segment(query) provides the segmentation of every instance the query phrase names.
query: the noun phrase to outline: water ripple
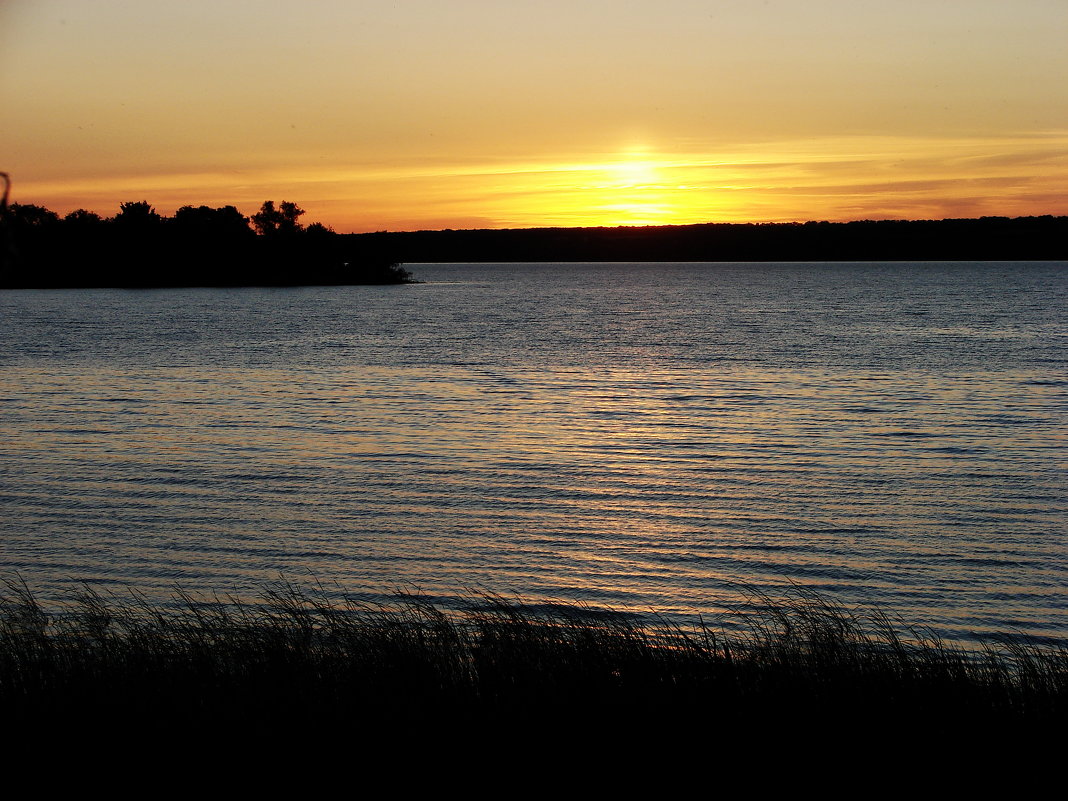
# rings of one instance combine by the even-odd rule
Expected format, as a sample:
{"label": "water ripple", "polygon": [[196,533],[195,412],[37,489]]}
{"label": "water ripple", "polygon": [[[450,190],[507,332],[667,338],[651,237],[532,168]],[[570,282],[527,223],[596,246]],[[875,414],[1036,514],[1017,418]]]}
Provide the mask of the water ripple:
{"label": "water ripple", "polygon": [[444,600],[466,587],[651,609],[683,621],[715,611],[737,580],[774,588],[797,582],[855,602],[869,601],[956,638],[1018,627],[1043,638],[1068,638],[1063,451],[1068,404],[1064,338],[1054,336],[1064,312],[1025,287],[1065,291],[1064,265],[999,265],[996,270],[930,265],[898,274],[892,266],[732,265],[424,266],[428,284],[385,291],[357,288],[275,290],[26,292],[0,294],[0,424],[0,567],[57,592],[80,582],[135,585],[150,594],[169,595],[176,581],[193,590],[246,593],[280,574],[321,576],[371,598],[400,583]]}

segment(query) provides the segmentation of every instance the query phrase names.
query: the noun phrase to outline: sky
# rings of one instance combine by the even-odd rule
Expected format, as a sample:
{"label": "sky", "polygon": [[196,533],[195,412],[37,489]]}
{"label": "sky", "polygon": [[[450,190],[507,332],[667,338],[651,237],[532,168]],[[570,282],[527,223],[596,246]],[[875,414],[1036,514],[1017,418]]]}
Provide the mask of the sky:
{"label": "sky", "polygon": [[63,214],[82,207],[110,217],[122,202],[146,200],[166,215],[183,205],[233,205],[250,215],[267,199],[293,201],[336,231],[972,217],[1068,213],[1068,0],[439,0],[275,2],[271,0],[0,0],[0,169],[12,175],[12,200],[46,206]]}

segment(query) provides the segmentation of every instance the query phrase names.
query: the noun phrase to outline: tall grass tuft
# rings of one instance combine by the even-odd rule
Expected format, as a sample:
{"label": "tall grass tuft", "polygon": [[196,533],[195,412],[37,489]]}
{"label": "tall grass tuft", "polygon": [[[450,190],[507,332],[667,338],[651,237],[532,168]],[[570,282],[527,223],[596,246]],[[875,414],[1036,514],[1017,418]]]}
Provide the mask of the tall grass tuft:
{"label": "tall grass tuft", "polygon": [[410,726],[436,721],[477,723],[559,721],[665,725],[683,720],[721,731],[784,725],[855,730],[859,727],[945,729],[976,726],[1021,728],[1065,722],[1068,711],[1068,650],[1000,637],[973,651],[949,645],[929,631],[906,626],[877,611],[855,610],[800,588],[775,598],[752,590],[743,609],[717,622],[685,627],[661,619],[577,606],[526,603],[486,593],[470,592],[459,609],[443,609],[412,594],[399,593],[388,605],[336,599],[319,586],[270,585],[254,603],[177,592],[171,604],[156,604],[137,594],[119,599],[88,588],[46,609],[21,579],[4,581],[0,599],[0,714],[9,725],[56,725],[85,720],[176,726],[344,724]]}

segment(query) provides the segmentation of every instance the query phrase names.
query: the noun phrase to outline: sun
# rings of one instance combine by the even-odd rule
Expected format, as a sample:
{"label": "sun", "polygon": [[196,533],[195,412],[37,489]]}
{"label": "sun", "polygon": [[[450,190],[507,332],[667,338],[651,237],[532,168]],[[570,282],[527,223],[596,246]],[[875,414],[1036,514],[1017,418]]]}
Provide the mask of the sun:
{"label": "sun", "polygon": [[[636,149],[603,151],[600,158],[563,163],[541,171],[535,170],[523,173],[523,180],[532,181],[531,191],[520,198],[527,204],[522,211],[533,224],[585,226],[647,226],[707,222],[713,215],[713,210],[722,215],[723,200],[717,199],[702,172],[704,165],[694,165],[679,156],[652,150]],[[537,186],[538,192],[533,191],[535,181],[545,175],[552,181]]]}
{"label": "sun", "polygon": [[607,171],[611,182],[620,188],[636,188],[656,184],[658,180],[657,164],[652,161],[634,159],[611,164]]}
{"label": "sun", "polygon": [[672,208],[664,193],[663,179],[658,163],[639,152],[625,155],[617,160],[604,164],[601,171],[602,177],[598,189],[602,199],[599,209],[605,223],[619,225],[647,225],[662,222],[671,216]]}

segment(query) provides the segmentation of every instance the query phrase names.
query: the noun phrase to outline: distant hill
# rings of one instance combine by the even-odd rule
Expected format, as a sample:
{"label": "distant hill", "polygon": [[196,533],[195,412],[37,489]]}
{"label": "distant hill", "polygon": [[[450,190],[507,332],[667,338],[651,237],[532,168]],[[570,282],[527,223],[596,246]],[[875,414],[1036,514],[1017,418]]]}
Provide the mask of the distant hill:
{"label": "distant hill", "polygon": [[737,224],[721,223],[670,226],[385,232],[345,235],[352,243],[354,251],[385,252],[398,262],[577,261],[842,261],[871,260],[1068,260],[1068,217],[1040,216],[1015,218],[993,217],[931,221],[882,221]]}

